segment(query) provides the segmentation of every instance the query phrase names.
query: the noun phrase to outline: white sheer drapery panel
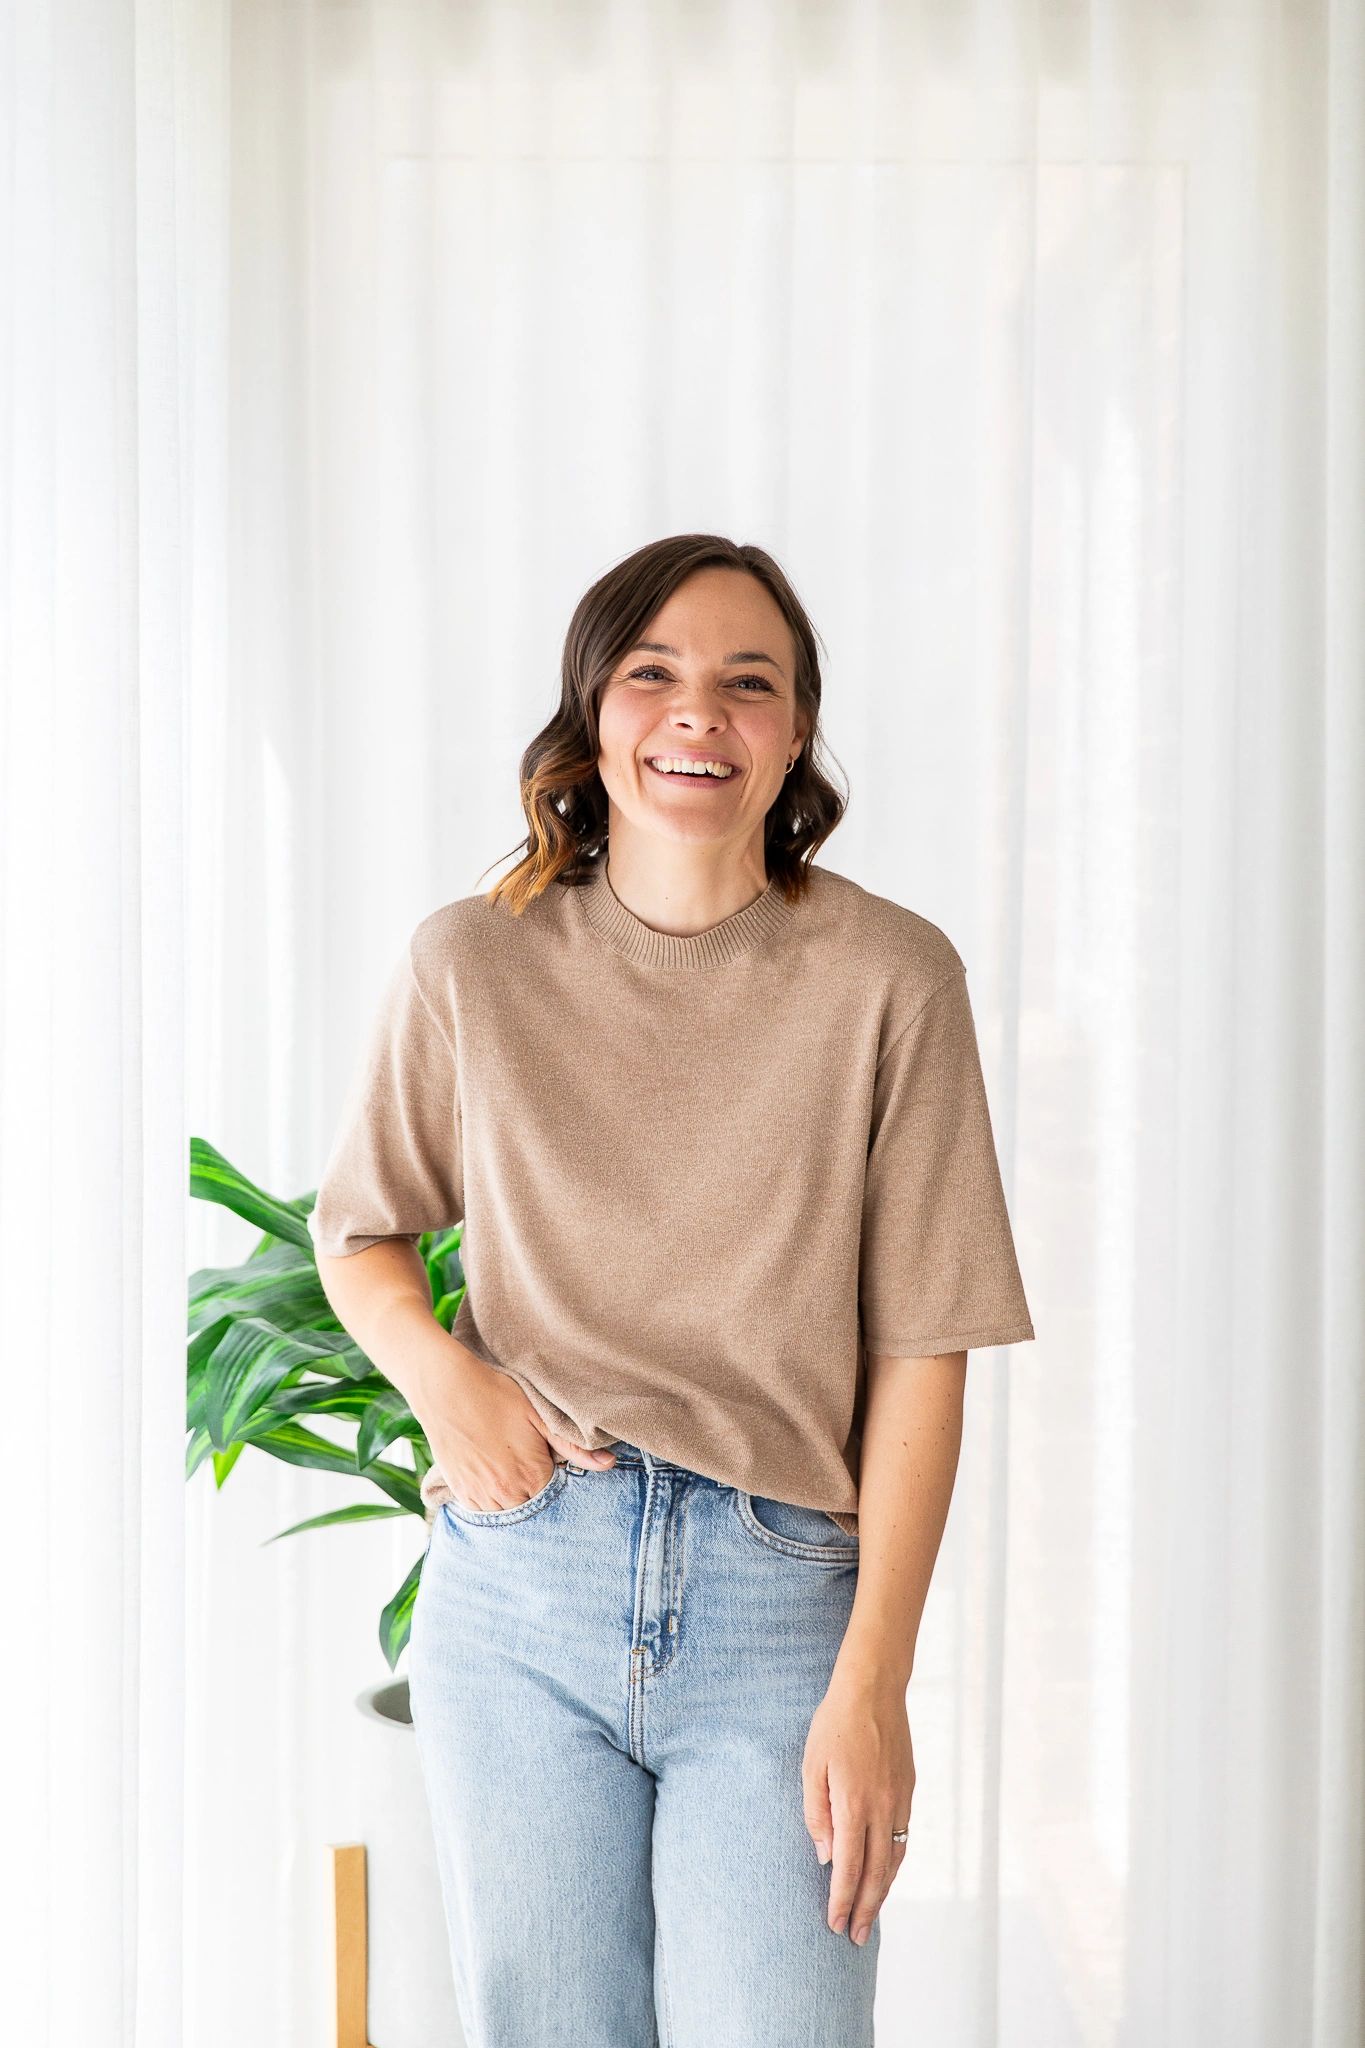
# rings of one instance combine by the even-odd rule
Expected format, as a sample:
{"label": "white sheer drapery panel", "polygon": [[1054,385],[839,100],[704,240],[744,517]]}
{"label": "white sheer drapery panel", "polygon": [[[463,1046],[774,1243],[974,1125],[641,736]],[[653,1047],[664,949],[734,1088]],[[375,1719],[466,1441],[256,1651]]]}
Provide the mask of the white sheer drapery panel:
{"label": "white sheer drapery panel", "polygon": [[10,1444],[0,1502],[5,1617],[3,1853],[0,1857],[0,2030],[12,2042],[180,2048],[184,1810],[185,728],[190,662],[212,663],[208,627],[225,534],[212,512],[213,413],[225,390],[211,335],[213,280],[225,274],[205,170],[213,155],[212,96],[223,72],[212,0],[31,0],[5,12],[0,41],[0,237],[7,261],[0,338],[0,976],[0,1340]]}
{"label": "white sheer drapery panel", "polygon": [[1322,1378],[1317,1430],[1320,1482],[1307,1496],[1308,1525],[1314,1534],[1313,1634],[1308,1643],[1314,1723],[1309,1733],[1316,1768],[1309,1883],[1315,1905],[1312,1935],[1312,2041],[1337,2043],[1365,2030],[1365,1895],[1359,1850],[1365,1826],[1365,1261],[1365,691],[1365,10],[1355,0],[1333,0],[1325,24],[1329,63],[1322,83],[1325,193],[1322,243],[1321,431],[1324,448],[1322,591],[1321,1079],[1311,1112],[1322,1142],[1319,1184],[1307,1179],[1305,1198],[1320,1205],[1320,1235],[1313,1247],[1322,1284],[1321,1337],[1309,1364]]}

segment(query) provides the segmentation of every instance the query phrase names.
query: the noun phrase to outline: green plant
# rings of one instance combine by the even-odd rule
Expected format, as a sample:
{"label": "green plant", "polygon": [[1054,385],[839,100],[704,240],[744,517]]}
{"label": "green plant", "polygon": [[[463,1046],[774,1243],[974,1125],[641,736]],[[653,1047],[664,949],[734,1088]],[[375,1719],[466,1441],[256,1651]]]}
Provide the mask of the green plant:
{"label": "green plant", "polygon": [[[408,1514],[424,1518],[419,1484],[433,1462],[426,1436],[403,1398],[340,1326],[322,1288],[307,1222],[317,1191],[286,1201],[262,1191],[203,1138],[190,1139],[190,1192],[228,1208],[264,1233],[241,1264],[194,1272],[189,1281],[186,1478],[210,1459],[220,1489],[244,1449],[254,1447],[286,1462],[370,1481],[392,1504],[366,1501],[343,1506],[293,1525],[267,1541],[321,1527]],[[450,1330],[465,1290],[458,1228],[420,1238],[437,1320]],[[378,1638],[391,1670],[407,1643],[422,1564],[420,1557],[381,1613]],[[309,1429],[305,1418],[325,1416],[357,1424],[353,1447]],[[411,1465],[381,1455],[404,1440],[411,1446]]]}

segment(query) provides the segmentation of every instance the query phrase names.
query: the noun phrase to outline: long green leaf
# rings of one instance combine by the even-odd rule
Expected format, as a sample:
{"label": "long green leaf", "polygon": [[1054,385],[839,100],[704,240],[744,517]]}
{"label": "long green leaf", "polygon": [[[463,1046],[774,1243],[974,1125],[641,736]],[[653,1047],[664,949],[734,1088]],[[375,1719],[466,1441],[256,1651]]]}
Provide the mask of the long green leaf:
{"label": "long green leaf", "polygon": [[297,1332],[282,1332],[261,1318],[246,1315],[231,1322],[206,1363],[202,1391],[203,1420],[217,1449],[222,1450],[238,1438],[256,1436],[255,1419],[276,1388],[290,1374],[312,1365],[320,1355],[330,1355],[329,1350]]}
{"label": "long green leaf", "polygon": [[[220,1314],[259,1313],[281,1328],[306,1328],[319,1339],[326,1334],[339,1351],[354,1343],[337,1320],[323,1293],[315,1266],[304,1262],[291,1247],[274,1246],[258,1260],[234,1266],[199,1268],[189,1282],[189,1328],[191,1332]],[[281,1252],[288,1254],[286,1263],[281,1261]]]}
{"label": "long green leaf", "polygon": [[296,1421],[288,1421],[249,1441],[288,1462],[305,1467],[367,1478],[408,1511],[420,1514],[425,1512],[414,1472],[379,1459],[360,1467],[352,1453],[317,1436]]}
{"label": "long green leaf", "polygon": [[380,1644],[390,1668],[394,1668],[409,1639],[413,1611],[425,1554],[415,1563],[398,1590],[382,1611],[379,1628]]}
{"label": "long green leaf", "polygon": [[244,1442],[236,1441],[223,1452],[215,1452],[213,1460],[216,1486],[221,1489],[238,1459],[246,1447]]}
{"label": "long green leaf", "polygon": [[356,1453],[359,1464],[368,1465],[394,1441],[420,1433],[420,1425],[416,1423],[406,1402],[397,1390],[388,1387],[374,1395],[367,1403],[361,1418],[357,1438]]}
{"label": "long green leaf", "polygon": [[400,1402],[405,1423],[404,1433],[414,1436],[420,1432],[420,1426],[390,1384],[376,1373],[361,1382],[320,1380],[302,1380],[295,1384],[285,1384],[271,1396],[268,1404],[272,1413],[282,1416],[297,1414],[332,1414],[360,1421],[376,1401],[392,1396]]}
{"label": "long green leaf", "polygon": [[280,1201],[254,1184],[208,1141],[192,1135],[190,1142],[190,1194],[222,1205],[274,1237],[308,1250],[313,1246],[305,1215],[295,1204]]}
{"label": "long green leaf", "polygon": [[331,1510],[290,1526],[264,1541],[268,1544],[308,1530],[348,1523],[406,1516],[409,1511],[397,1506],[366,1502]]}

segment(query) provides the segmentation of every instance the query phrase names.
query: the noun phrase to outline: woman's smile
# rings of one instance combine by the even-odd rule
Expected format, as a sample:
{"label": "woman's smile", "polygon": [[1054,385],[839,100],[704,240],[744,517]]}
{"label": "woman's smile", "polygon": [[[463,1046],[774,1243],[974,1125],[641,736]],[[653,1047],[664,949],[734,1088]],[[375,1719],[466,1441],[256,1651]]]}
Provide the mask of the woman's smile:
{"label": "woman's smile", "polygon": [[722,760],[718,757],[659,754],[645,758],[645,765],[655,778],[689,786],[716,789],[737,779],[742,772],[735,763]]}

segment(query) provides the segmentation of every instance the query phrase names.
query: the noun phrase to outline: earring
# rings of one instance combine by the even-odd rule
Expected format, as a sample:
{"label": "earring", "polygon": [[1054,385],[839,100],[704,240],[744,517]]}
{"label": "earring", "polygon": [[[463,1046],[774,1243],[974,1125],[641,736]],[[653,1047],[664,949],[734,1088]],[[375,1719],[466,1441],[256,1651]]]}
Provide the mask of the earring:
{"label": "earring", "polygon": [[784,775],[790,772],[795,765],[795,758],[789,759],[784,770]]}

